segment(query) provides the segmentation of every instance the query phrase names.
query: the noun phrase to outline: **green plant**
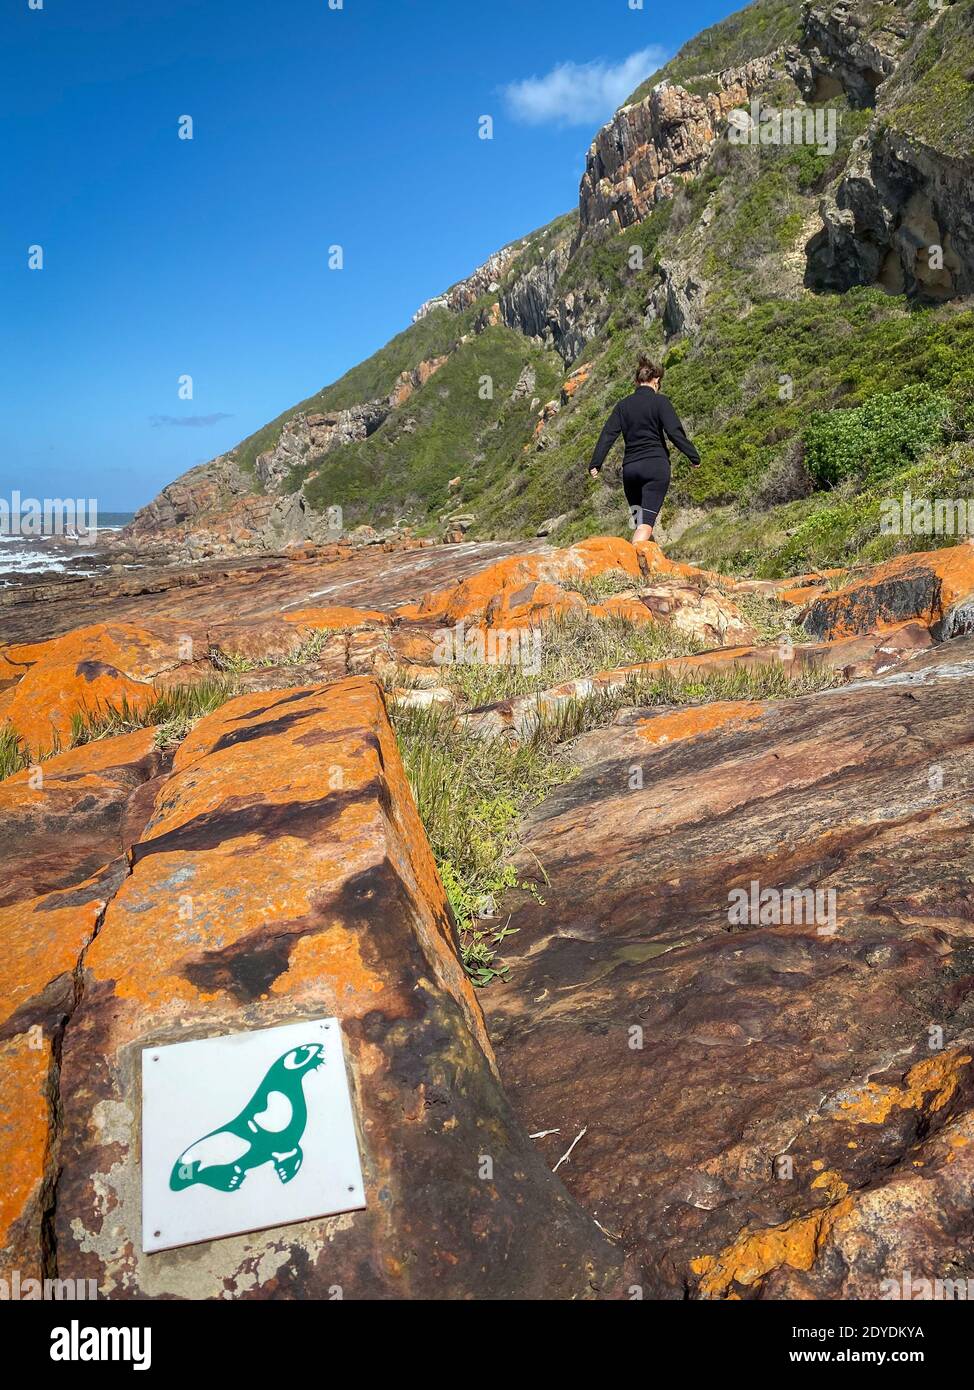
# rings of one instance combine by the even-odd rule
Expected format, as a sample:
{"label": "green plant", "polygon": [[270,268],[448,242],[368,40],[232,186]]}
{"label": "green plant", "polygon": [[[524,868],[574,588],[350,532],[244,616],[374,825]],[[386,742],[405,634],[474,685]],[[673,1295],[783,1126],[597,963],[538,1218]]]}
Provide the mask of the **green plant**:
{"label": "green plant", "polygon": [[31,757],[26,745],[10,724],[7,722],[0,726],[0,781],[29,766],[31,762]]}
{"label": "green plant", "polygon": [[157,744],[161,747],[170,747],[181,741],[196,722],[222,705],[236,693],[235,683],[225,679],[200,681],[194,685],[178,686],[157,693],[152,700],[143,705],[133,705],[124,695],[118,703],[107,701],[93,711],[83,710],[73,714],[70,743],[71,747],[153,726],[157,728]]}
{"label": "green plant", "polygon": [[507,858],[514,842],[516,824],[522,811],[544,797],[551,788],[571,775],[569,764],[552,756],[553,742],[543,736],[520,743],[481,737],[457,724],[454,712],[437,707],[400,707],[391,712],[406,771],[458,927],[463,962],[477,985],[487,983],[503,970],[495,964],[496,948],[504,934],[491,915],[502,892],[517,885],[517,875]]}
{"label": "green plant", "polygon": [[594,672],[674,656],[687,655],[699,650],[702,644],[671,626],[655,622],[636,622],[624,617],[599,618],[586,609],[556,614],[540,627],[520,634],[526,644],[518,650],[531,656],[531,661],[505,662],[460,662],[443,666],[443,684],[450,688],[465,706],[474,708],[541,690]]}
{"label": "green plant", "polygon": [[804,433],[805,465],[819,486],[833,485],[847,478],[856,481],[877,480],[892,474],[943,440],[950,411],[950,400],[946,393],[934,390],[920,382],[893,392],[877,394],[856,408],[814,414]]}

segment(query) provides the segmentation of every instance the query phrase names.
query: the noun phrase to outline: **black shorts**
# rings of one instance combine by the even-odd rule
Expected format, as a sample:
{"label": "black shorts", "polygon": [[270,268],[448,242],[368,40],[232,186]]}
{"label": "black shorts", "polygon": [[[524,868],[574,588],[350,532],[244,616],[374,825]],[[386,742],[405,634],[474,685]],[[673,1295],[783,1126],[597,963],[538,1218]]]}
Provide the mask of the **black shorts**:
{"label": "black shorts", "polygon": [[668,458],[623,465],[622,477],[625,494],[635,525],[654,525],[662,505],[670,483],[670,464]]}

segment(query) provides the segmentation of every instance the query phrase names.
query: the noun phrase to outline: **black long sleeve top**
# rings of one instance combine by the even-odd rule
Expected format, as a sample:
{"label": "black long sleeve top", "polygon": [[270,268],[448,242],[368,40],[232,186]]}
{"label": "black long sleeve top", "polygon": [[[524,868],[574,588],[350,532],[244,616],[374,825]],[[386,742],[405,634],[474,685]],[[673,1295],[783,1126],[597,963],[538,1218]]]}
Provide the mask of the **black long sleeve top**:
{"label": "black long sleeve top", "polygon": [[696,466],[700,461],[699,453],[687,436],[669,398],[647,386],[639,386],[634,392],[617,403],[605,424],[597,442],[589,467],[601,470],[607,456],[619,434],[623,434],[625,442],[624,466],[641,462],[668,458],[667,438]]}

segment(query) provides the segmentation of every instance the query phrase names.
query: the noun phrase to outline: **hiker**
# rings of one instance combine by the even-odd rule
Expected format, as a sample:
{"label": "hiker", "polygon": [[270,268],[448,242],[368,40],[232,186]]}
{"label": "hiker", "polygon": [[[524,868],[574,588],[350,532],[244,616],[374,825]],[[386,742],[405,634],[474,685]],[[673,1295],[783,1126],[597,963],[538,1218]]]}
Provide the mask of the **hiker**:
{"label": "hiker", "polygon": [[670,400],[659,389],[664,370],[642,355],[635,373],[636,390],[617,403],[601,432],[592,457],[589,472],[597,477],[617,437],[622,433],[625,443],[622,477],[625,494],[636,527],[632,539],[634,544],[649,540],[670,482],[670,463],[666,440],[671,440],[696,468],[700,462],[699,453],[687,436]]}

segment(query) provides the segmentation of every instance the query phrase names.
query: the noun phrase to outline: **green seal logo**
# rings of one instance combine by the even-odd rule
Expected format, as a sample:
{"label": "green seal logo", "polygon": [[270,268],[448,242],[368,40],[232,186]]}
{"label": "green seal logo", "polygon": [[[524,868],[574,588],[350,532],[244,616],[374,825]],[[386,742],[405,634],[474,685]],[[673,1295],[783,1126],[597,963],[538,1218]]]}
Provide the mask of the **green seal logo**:
{"label": "green seal logo", "polygon": [[303,1089],[303,1076],[324,1064],[322,1044],[307,1044],[292,1049],[271,1066],[245,1108],[234,1118],[190,1145],[175,1162],[170,1179],[170,1189],[177,1191],[199,1184],[227,1192],[238,1191],[249,1171],[272,1161],[278,1177],[284,1185],[293,1179],[301,1167],[303,1156],[300,1144],[307,1122],[307,1109]]}

